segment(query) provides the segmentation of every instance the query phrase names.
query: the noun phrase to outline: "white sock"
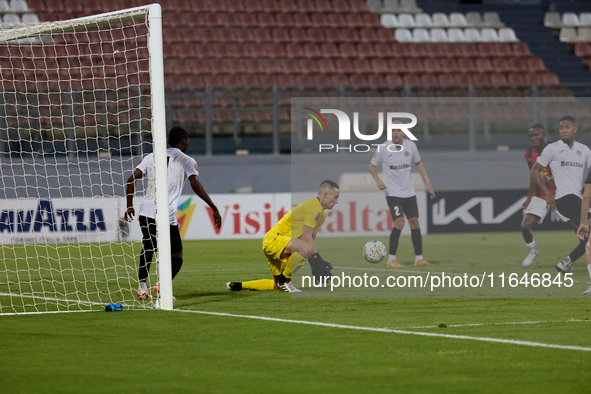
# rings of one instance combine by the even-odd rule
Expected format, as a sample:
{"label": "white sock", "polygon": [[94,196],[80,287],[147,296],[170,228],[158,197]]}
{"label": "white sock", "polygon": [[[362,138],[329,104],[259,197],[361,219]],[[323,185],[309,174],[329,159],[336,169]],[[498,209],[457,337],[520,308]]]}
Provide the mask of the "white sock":
{"label": "white sock", "polygon": [[587,269],[589,273],[590,279],[591,277],[591,264],[589,264],[588,266],[587,264]]}
{"label": "white sock", "polygon": [[394,255],[390,254],[389,257],[389,261],[395,260],[396,259],[396,255]]}
{"label": "white sock", "polygon": [[415,261],[419,261],[423,259],[423,255],[416,255],[415,257]]}
{"label": "white sock", "polygon": [[525,244],[527,248],[531,251],[535,250],[536,248],[535,244],[535,240],[532,241],[532,242],[528,244],[528,243]]}
{"label": "white sock", "polygon": [[148,289],[145,281],[140,281],[139,284],[140,289],[145,290],[147,290]]}

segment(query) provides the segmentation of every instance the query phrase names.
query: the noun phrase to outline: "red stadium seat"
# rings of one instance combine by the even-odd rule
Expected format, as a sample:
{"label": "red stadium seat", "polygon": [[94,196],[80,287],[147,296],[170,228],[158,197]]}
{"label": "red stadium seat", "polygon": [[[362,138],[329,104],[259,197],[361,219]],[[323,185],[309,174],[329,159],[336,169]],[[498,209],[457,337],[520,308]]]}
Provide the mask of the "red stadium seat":
{"label": "red stadium seat", "polygon": [[338,73],[345,73],[349,74],[355,72],[353,67],[351,63],[348,59],[337,59],[335,62],[335,68]]}
{"label": "red stadium seat", "polygon": [[330,24],[327,18],[324,14],[314,13],[316,14],[312,14],[311,19],[311,26],[313,26],[319,28],[329,27],[331,25]]}
{"label": "red stadium seat", "polygon": [[493,48],[493,44],[491,43],[486,42],[482,43],[479,43],[477,47],[478,49],[478,55],[482,57],[491,57],[495,56],[495,52]]}
{"label": "red stadium seat", "polygon": [[403,43],[395,43],[391,44],[391,51],[393,55],[392,56],[405,58],[410,56],[410,53],[408,47]]}
{"label": "red stadium seat", "polygon": [[299,28],[311,27],[313,25],[307,13],[296,13],[293,17],[293,26]]}
{"label": "red stadium seat", "polygon": [[522,73],[528,71],[528,68],[525,63],[523,59],[515,57],[513,58],[509,58],[508,63],[509,63],[510,71],[513,72],[517,72]]}
{"label": "red stadium seat", "polygon": [[222,77],[223,84],[226,85],[233,86],[231,85],[237,86],[241,84],[240,78],[239,76],[234,74],[235,75],[226,75]]}
{"label": "red stadium seat", "polygon": [[421,83],[426,84],[437,84],[438,82],[438,80],[435,74],[432,74],[428,73],[426,74],[422,74],[420,78]]}
{"label": "red stadium seat", "polygon": [[408,48],[409,54],[412,57],[427,57],[426,53],[425,48],[422,43],[410,43],[412,44],[408,44]]}
{"label": "red stadium seat", "polygon": [[336,72],[340,72],[336,68],[332,59],[323,59],[318,62],[317,67],[318,65],[318,70],[320,73],[331,74]]}
{"label": "red stadium seat", "polygon": [[301,75],[296,75],[295,80],[298,85],[312,85],[313,83],[312,77],[308,74],[299,74]]}
{"label": "red stadium seat", "polygon": [[[279,13],[275,15],[276,25],[277,26],[287,28],[294,26],[294,19],[292,19],[292,15],[291,14],[283,13]],[[295,14],[298,15],[306,15],[304,14]]]}
{"label": "red stadium seat", "polygon": [[[385,58],[397,56],[401,56],[403,57],[405,55],[399,55],[394,53],[391,44],[385,43],[377,43],[373,45],[374,49],[374,52],[377,57],[381,57]],[[366,47],[370,45],[367,45],[363,44]],[[403,45],[405,49],[406,51],[406,47]]]}
{"label": "red stadium seat", "polygon": [[542,59],[538,58],[529,58],[531,59],[527,59],[527,67],[528,71],[533,72],[546,72],[547,70]]}
{"label": "red stadium seat", "polygon": [[456,83],[456,81],[453,75],[449,74],[440,74],[438,77],[438,82],[442,84],[449,84],[451,85]]}
{"label": "red stadium seat", "polygon": [[298,6],[295,1],[291,0],[279,0],[279,8],[281,12],[286,13],[296,13],[300,12]]}
{"label": "red stadium seat", "polygon": [[344,74],[335,74],[331,76],[331,82],[334,84],[349,84],[349,80],[347,76]]}
{"label": "red stadium seat", "polygon": [[[340,55],[342,57],[355,57],[357,56],[357,52],[355,47],[354,44],[350,43],[343,43],[338,46]],[[359,44],[362,45],[364,44]]]}
{"label": "red stadium seat", "polygon": [[441,44],[437,43],[426,43],[423,45],[425,49],[425,55],[428,57],[440,58],[446,56],[443,52],[443,47]]}
{"label": "red stadium seat", "polygon": [[591,45],[588,43],[576,43],[575,46],[575,55],[581,57],[591,57]]}
{"label": "red stadium seat", "polygon": [[399,74],[387,74],[385,78],[385,82],[386,84],[395,85],[399,85],[403,84],[403,80],[400,76]]}
{"label": "red stadium seat", "polygon": [[440,63],[441,65],[442,71],[446,73],[455,73],[459,71],[460,71],[460,69],[455,59],[451,58],[443,58]]}
{"label": "red stadium seat", "polygon": [[46,7],[47,12],[59,13],[66,10],[65,9],[62,0],[47,0],[45,1]]}
{"label": "red stadium seat", "polygon": [[525,82],[522,74],[518,73],[509,73],[507,79],[508,83],[513,84],[524,84]]}
{"label": "red stadium seat", "polygon": [[277,84],[284,85],[295,85],[296,83],[294,78],[292,75],[282,74],[283,75],[278,75],[276,76],[276,80]]}
{"label": "red stadium seat", "polygon": [[275,42],[282,42],[286,43],[291,41],[292,40],[287,29],[279,28],[273,28],[271,31],[272,40]]}
{"label": "red stadium seat", "polygon": [[307,29],[308,40],[312,42],[316,42],[321,43],[319,42],[324,42],[325,40],[324,30],[319,28],[309,28],[311,29]]}
{"label": "red stadium seat", "polygon": [[260,83],[256,74],[245,74],[240,77],[243,85],[257,85]]}
{"label": "red stadium seat", "polygon": [[439,44],[439,45],[442,49],[442,55],[448,57],[454,57],[456,58],[462,56],[460,48],[457,43],[445,43],[443,44]]}
{"label": "red stadium seat", "polygon": [[344,17],[344,14],[340,13],[332,13],[327,15],[327,26],[330,27],[336,28],[348,25]]}
{"label": "red stadium seat", "polygon": [[260,75],[259,78],[260,83],[263,85],[273,85],[276,83],[274,75]]}
{"label": "red stadium seat", "polygon": [[[513,71],[507,60],[503,58],[494,58],[492,62],[492,67],[491,72],[495,71],[498,72],[509,72]],[[478,70],[481,72],[485,72],[485,70]]]}
{"label": "red stadium seat", "polygon": [[240,21],[240,26],[245,27],[258,27],[258,22],[256,18],[255,14],[249,13],[239,13],[238,17]]}
{"label": "red stadium seat", "polygon": [[423,61],[423,69],[428,73],[439,73],[443,71],[438,59],[432,58],[428,58],[424,60]]}
{"label": "red stadium seat", "polygon": [[305,30],[301,28],[291,28],[290,31],[291,41],[300,43],[303,42],[307,42],[308,40],[308,36],[306,30]]}
{"label": "red stadium seat", "polygon": [[346,13],[342,15],[344,15],[346,23],[345,25],[349,27],[360,28],[366,28],[365,23],[360,13]]}
{"label": "red stadium seat", "polygon": [[329,85],[332,83],[329,76],[324,74],[316,74],[318,75],[314,75],[313,79],[315,84],[320,85]]}
{"label": "red stadium seat", "polygon": [[330,1],[331,0],[316,0],[315,3],[316,11],[321,13],[325,13],[334,11],[333,7]]}
{"label": "red stadium seat", "polygon": [[508,43],[501,42],[499,43],[494,43],[493,45],[494,55],[500,57],[510,57],[514,56],[511,47],[512,46]]}
{"label": "red stadium seat", "polygon": [[[226,0],[226,10],[229,12],[244,12],[245,10],[242,0]],[[207,3],[204,1],[205,5],[203,6],[207,7]],[[191,0],[194,5],[195,1],[196,0]]]}
{"label": "red stadium seat", "polygon": [[[376,54],[374,50],[374,46],[365,44],[357,44],[356,49],[356,55],[361,58],[369,58],[376,57]],[[381,45],[383,44],[379,44],[377,45]]]}
{"label": "red stadium seat", "polygon": [[315,13],[316,9],[312,0],[302,0],[298,1],[298,10],[299,12],[310,13]]}
{"label": "red stadium seat", "polygon": [[458,84],[471,84],[474,82],[471,75],[469,74],[460,74],[456,75],[455,79]]}
{"label": "red stadium seat", "polygon": [[364,59],[355,59],[352,61],[353,71],[354,73],[361,74],[367,74],[372,72],[372,67],[368,60]]}
{"label": "red stadium seat", "polygon": [[261,28],[257,28],[259,29],[253,29],[252,32],[252,37],[256,43],[257,42],[261,43],[264,42],[269,42],[273,41],[269,29]]}
{"label": "red stadium seat", "polygon": [[[299,62],[300,66],[300,70],[301,69],[303,73],[315,73],[319,72],[317,67],[316,62],[310,59],[301,59]],[[319,61],[323,63],[323,60]]]}
{"label": "red stadium seat", "polygon": [[370,13],[366,12],[361,14],[362,19],[365,27],[371,27],[380,29],[384,29],[380,22],[380,16],[374,13]]}
{"label": "red stadium seat", "polygon": [[258,59],[245,59],[244,62],[244,67],[247,73],[254,74],[264,72],[263,67]]}
{"label": "red stadium seat", "polygon": [[47,9],[43,0],[28,0],[28,4],[29,8],[32,12],[37,12],[44,11]]}
{"label": "red stadium seat", "polygon": [[489,74],[475,74],[472,76],[472,80],[474,84],[490,84],[491,82],[489,78]]}
{"label": "red stadium seat", "polygon": [[547,72],[545,73],[540,74],[542,84],[559,84],[559,80],[556,74]]}
{"label": "red stadium seat", "polygon": [[283,44],[275,43],[271,43],[266,45],[266,51],[268,55],[268,57],[280,57],[278,58],[286,57],[285,48]]}
{"label": "red stadium seat", "polygon": [[266,13],[261,13],[257,14],[257,18],[260,27],[274,27],[275,25],[275,19],[274,19],[272,14]]}
{"label": "red stadium seat", "polygon": [[187,23],[190,25],[196,26],[201,24],[205,26],[213,27],[224,26],[224,23],[220,17],[220,13],[206,13],[202,14],[192,13],[188,13],[186,19],[187,17]]}
{"label": "red stadium seat", "polygon": [[490,75],[490,82],[493,84],[507,84],[507,80],[505,76],[505,74],[499,73],[493,73],[491,74]]}
{"label": "red stadium seat", "polygon": [[280,59],[274,58],[270,58],[272,59],[266,59],[263,64],[263,68],[266,73],[269,74],[278,74],[283,72],[284,70],[283,65]]}
{"label": "red stadium seat", "polygon": [[382,59],[372,59],[371,62],[371,66],[373,70],[373,73],[386,74],[392,72],[386,60]]}
{"label": "red stadium seat", "polygon": [[[297,58],[305,56],[309,56],[308,55],[305,49],[305,47],[303,51],[301,44],[291,43],[292,44],[287,44],[285,47],[285,52],[287,57],[293,58]],[[315,57],[312,55],[310,55],[310,57]],[[313,51],[312,47],[310,50]],[[315,44],[310,44],[313,45],[317,45]]]}
{"label": "red stadium seat", "polygon": [[276,0],[262,0],[261,4],[262,10],[263,12],[272,13],[280,12],[281,10]]}
{"label": "red stadium seat", "polygon": [[405,62],[401,59],[395,59],[389,59],[388,64],[390,72],[399,74],[403,73],[408,72]]}
{"label": "red stadium seat", "polygon": [[458,65],[460,72],[467,73],[473,73],[477,71],[477,70],[472,59],[470,58],[459,58],[458,61]]}
{"label": "red stadium seat", "polygon": [[462,43],[460,49],[460,56],[471,58],[475,58],[479,56],[479,52],[476,44],[474,43]]}
{"label": "red stadium seat", "polygon": [[528,84],[538,84],[542,83],[542,81],[541,74],[535,73],[526,73],[524,77],[524,82]]}
{"label": "red stadium seat", "polygon": [[420,84],[421,82],[419,75],[414,73],[412,74],[404,74],[403,77],[403,82],[406,84]]}
{"label": "red stadium seat", "polygon": [[532,56],[532,55],[527,44],[522,42],[517,42],[519,43],[513,43],[512,46],[512,50],[513,56],[522,57],[528,57]]}
{"label": "red stadium seat", "polygon": [[384,42],[392,42],[395,40],[394,35],[393,29],[379,28],[377,30],[377,36],[379,41]]}
{"label": "red stadium seat", "polygon": [[283,64],[284,72],[288,74],[296,74],[300,72],[301,72],[301,70],[296,59],[284,59]]}
{"label": "red stadium seat", "polygon": [[217,75],[208,75],[204,76],[204,84],[207,85],[222,85],[223,83],[221,77]]}
{"label": "red stadium seat", "polygon": [[335,44],[329,43],[331,44],[321,44],[321,52],[324,57],[329,57],[329,58],[333,57],[337,57],[341,56]]}
{"label": "red stadium seat", "polygon": [[370,84],[382,85],[386,83],[384,78],[382,75],[378,74],[371,74],[367,77],[369,85]]}
{"label": "red stadium seat", "polygon": [[353,84],[366,84],[368,83],[366,78],[365,75],[361,74],[355,74],[350,77],[350,83]]}
{"label": "red stadium seat", "polygon": [[372,28],[362,28],[364,29],[360,29],[360,34],[359,32],[361,42],[370,43],[376,42],[379,41],[379,40],[374,29]]}

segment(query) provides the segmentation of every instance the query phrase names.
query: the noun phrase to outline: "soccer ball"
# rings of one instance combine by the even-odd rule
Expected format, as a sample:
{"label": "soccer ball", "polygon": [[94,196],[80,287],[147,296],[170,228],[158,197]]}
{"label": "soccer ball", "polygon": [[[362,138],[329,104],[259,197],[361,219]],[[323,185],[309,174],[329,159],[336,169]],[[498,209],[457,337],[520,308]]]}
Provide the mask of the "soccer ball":
{"label": "soccer ball", "polygon": [[363,249],[363,256],[369,263],[376,264],[382,261],[386,257],[387,251],[385,245],[379,241],[374,240],[366,243]]}

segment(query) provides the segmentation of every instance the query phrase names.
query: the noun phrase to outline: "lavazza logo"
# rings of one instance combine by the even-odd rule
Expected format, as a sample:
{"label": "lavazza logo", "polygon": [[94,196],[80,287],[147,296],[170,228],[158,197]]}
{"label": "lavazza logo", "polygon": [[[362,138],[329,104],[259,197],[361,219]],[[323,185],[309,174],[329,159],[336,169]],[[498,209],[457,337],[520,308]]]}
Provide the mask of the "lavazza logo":
{"label": "lavazza logo", "polygon": [[[351,122],[349,117],[345,112],[335,109],[320,109],[320,112],[308,107],[303,107],[310,112],[303,112],[311,118],[307,119],[307,140],[314,140],[314,120],[319,127],[321,132],[329,132],[326,120],[322,114],[332,114],[336,116],[338,123],[338,134],[339,144],[333,144],[323,143],[319,144],[319,152],[349,152],[364,153],[369,152],[372,147],[376,147],[379,152],[380,144],[376,143],[358,144],[351,144]],[[387,140],[392,141],[392,130],[400,130],[411,140],[416,141],[417,139],[409,129],[413,127],[417,124],[417,120],[416,116],[410,113],[400,112],[387,112],[385,116],[386,120],[386,126]],[[384,112],[378,112],[378,131],[374,134],[362,134],[359,130],[359,112],[353,112],[353,131],[356,138],[363,141],[376,141],[381,138],[384,130]],[[388,146],[388,151],[398,153],[404,150],[401,144],[393,144]],[[411,123],[399,123],[405,119],[410,119]]]}

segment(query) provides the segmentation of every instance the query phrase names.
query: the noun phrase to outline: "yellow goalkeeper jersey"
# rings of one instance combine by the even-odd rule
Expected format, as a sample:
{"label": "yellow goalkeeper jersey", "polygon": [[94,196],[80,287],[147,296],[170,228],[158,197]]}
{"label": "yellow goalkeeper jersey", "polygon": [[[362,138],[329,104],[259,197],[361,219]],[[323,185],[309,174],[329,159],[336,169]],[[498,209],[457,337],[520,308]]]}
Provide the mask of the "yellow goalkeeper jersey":
{"label": "yellow goalkeeper jersey", "polygon": [[316,235],[325,220],[327,215],[319,201],[318,198],[311,198],[299,204],[281,218],[270,231],[270,232],[294,238],[299,238],[303,233],[303,227],[306,226],[314,229],[314,235]]}

